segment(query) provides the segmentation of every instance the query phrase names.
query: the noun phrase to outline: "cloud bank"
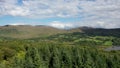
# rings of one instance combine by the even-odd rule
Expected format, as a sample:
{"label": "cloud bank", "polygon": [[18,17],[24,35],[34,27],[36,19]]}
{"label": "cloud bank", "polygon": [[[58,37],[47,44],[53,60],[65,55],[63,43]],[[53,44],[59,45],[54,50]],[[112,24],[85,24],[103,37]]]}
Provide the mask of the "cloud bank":
{"label": "cloud bank", "polygon": [[64,29],[62,28],[66,29],[73,28],[76,26],[71,23],[64,23],[57,21],[53,21],[53,22],[49,24],[51,26],[57,28]]}
{"label": "cloud bank", "polygon": [[[79,22],[77,22],[80,27],[82,25],[100,27],[111,28],[120,27],[120,0],[0,0],[0,16],[10,15],[13,16],[18,16],[30,18],[52,18],[56,17],[63,18],[71,18],[69,17],[81,18],[81,21]],[[70,25],[67,24],[66,23],[61,23],[61,26],[58,27],[61,27],[70,26],[71,28],[71,25],[74,26],[74,22],[71,22]],[[56,27],[59,24],[55,22],[54,23]],[[63,24],[65,25],[63,26],[62,24]]]}

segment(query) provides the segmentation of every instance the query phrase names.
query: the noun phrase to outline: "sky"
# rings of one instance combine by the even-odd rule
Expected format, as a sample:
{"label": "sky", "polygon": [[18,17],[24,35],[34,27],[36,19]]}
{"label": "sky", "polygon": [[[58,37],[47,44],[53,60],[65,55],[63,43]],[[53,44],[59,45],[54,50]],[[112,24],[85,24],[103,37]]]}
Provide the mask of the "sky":
{"label": "sky", "polygon": [[0,24],[1,26],[6,25],[45,25],[52,26],[58,28],[72,28],[76,27],[85,26],[101,28],[120,28],[120,0],[0,0]]}

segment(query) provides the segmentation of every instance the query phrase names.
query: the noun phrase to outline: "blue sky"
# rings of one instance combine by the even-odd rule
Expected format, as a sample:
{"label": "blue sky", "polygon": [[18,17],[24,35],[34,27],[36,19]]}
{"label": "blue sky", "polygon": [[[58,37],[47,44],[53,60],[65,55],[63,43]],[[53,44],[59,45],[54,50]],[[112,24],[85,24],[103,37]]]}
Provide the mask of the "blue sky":
{"label": "blue sky", "polygon": [[0,0],[0,25],[8,25],[6,24],[15,25],[47,25],[59,28],[64,28],[68,27],[70,28],[82,26],[98,27],[107,28],[120,28],[120,0]]}
{"label": "blue sky", "polygon": [[15,22],[20,23],[24,23],[30,25],[28,24],[33,25],[46,25],[50,23],[51,22],[59,21],[64,23],[71,22],[77,22],[82,21],[80,19],[82,18],[78,17],[73,18],[75,17],[65,18],[54,17],[48,18],[28,18],[24,17],[14,16],[6,15],[8,16],[4,16],[0,17],[0,20],[1,24],[0,25],[13,24],[17,23]]}

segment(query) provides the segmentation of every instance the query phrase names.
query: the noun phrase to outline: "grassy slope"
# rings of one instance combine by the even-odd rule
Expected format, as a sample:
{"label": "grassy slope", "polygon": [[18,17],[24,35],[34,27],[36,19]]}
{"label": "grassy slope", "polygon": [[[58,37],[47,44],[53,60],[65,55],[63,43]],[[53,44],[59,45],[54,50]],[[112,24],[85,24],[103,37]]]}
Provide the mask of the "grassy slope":
{"label": "grassy slope", "polygon": [[40,37],[44,37],[52,35],[66,33],[81,32],[85,33],[91,36],[94,35],[100,36],[98,35],[103,36],[115,36],[120,37],[119,34],[120,36],[120,29],[99,29],[87,27],[74,28],[69,30],[64,30],[51,27],[47,26],[41,26],[43,25],[39,26],[36,26],[24,25],[21,25],[17,26],[1,26],[0,29],[0,37],[4,37],[19,38],[24,39],[33,38]]}
{"label": "grassy slope", "polygon": [[43,37],[56,34],[59,33],[64,33],[67,31],[63,30],[62,30],[50,27],[46,26],[32,26],[27,25],[23,26],[8,26],[0,27],[0,36],[5,37],[19,38],[28,38],[39,37]]}

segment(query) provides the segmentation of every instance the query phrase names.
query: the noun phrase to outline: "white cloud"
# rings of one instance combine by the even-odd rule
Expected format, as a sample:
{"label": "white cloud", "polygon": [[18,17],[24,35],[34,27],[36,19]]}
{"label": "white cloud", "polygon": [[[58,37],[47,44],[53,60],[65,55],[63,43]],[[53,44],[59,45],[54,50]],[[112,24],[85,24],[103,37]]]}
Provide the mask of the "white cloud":
{"label": "white cloud", "polygon": [[[120,19],[120,0],[22,0],[22,5],[17,5],[19,4],[17,0],[0,0],[0,16],[7,15],[17,16],[21,16],[31,18],[43,18],[58,17],[62,18],[73,17],[81,17],[81,19],[85,25],[90,25],[93,23],[95,24],[92,24],[100,27],[110,27],[108,26],[113,27],[120,27],[120,23],[119,25]],[[61,25],[61,27],[65,27],[63,26]],[[102,23],[99,22],[104,22]],[[114,25],[111,24],[116,24]],[[81,23],[80,25],[82,25]]]}
{"label": "white cloud", "polygon": [[8,25],[27,25],[24,23],[11,23]]}
{"label": "white cloud", "polygon": [[7,12],[9,14],[13,16],[27,16],[29,12],[26,8],[26,11],[25,8],[18,7],[14,7],[14,10],[11,10]]}
{"label": "white cloud", "polygon": [[65,29],[73,28],[74,27],[73,23],[62,23],[58,21],[55,21],[49,24],[49,25],[56,28]]}
{"label": "white cloud", "polygon": [[[4,13],[3,14],[5,13],[9,15],[18,16],[36,17],[79,17],[80,16],[84,17],[88,16],[93,15],[97,17],[106,17],[110,18],[108,17],[115,18],[120,18],[120,6],[119,8],[120,4],[120,0],[51,0],[53,1],[49,0],[23,0],[22,3],[24,3],[20,6],[17,4],[20,4],[16,1],[18,0],[0,0],[0,10],[4,9]],[[13,12],[14,10],[15,12],[15,14],[13,14]],[[18,12],[17,14],[16,12],[17,10]],[[0,13],[1,12],[3,11],[0,11]],[[22,13],[25,12],[24,14]]]}
{"label": "white cloud", "polygon": [[[98,28],[120,28],[120,23],[109,22],[99,21],[90,21],[92,22],[85,21],[87,22],[78,23],[76,23],[80,25],[77,25],[77,27],[82,26],[86,26]],[[75,26],[74,23],[73,25]]]}

